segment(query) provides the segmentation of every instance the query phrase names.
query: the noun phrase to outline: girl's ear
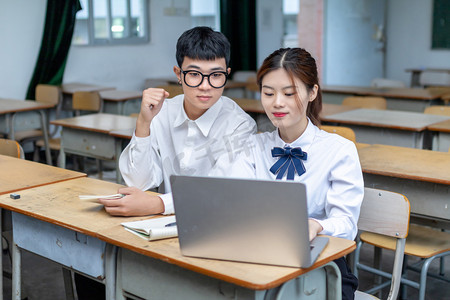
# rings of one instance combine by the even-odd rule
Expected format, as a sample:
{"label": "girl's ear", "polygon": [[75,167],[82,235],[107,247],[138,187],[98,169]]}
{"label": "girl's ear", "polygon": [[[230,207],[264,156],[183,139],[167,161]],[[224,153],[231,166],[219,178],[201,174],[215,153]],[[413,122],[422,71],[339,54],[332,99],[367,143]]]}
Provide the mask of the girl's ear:
{"label": "girl's ear", "polygon": [[318,87],[319,88],[317,84],[315,84],[309,93],[309,102],[311,102],[315,100],[317,96],[318,91]]}

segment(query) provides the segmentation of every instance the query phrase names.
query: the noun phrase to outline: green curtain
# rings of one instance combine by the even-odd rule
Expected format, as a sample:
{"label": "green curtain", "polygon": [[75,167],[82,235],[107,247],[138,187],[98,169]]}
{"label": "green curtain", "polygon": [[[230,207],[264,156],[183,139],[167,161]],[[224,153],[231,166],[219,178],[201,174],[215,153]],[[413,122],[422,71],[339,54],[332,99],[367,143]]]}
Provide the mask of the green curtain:
{"label": "green curtain", "polygon": [[256,0],[220,0],[221,31],[229,40],[231,44],[231,54],[230,67],[232,68],[232,72],[239,70],[256,70],[257,66],[256,37]]}
{"label": "green curtain", "polygon": [[28,88],[26,99],[35,99],[35,86],[40,83],[58,85],[62,83],[67,57],[71,43],[75,23],[76,13],[82,8],[78,0],[48,0],[47,5],[45,25],[40,50],[34,71],[30,82]]}

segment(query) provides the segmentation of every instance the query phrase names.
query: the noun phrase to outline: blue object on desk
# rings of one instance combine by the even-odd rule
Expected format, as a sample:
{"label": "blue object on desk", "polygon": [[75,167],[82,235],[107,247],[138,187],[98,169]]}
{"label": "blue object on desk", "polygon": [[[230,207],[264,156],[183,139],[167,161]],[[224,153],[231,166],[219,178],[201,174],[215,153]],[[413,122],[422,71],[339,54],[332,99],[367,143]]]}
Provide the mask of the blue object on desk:
{"label": "blue object on desk", "polygon": [[176,226],[176,222],[171,222],[173,223],[169,223],[165,225],[165,227],[169,227]]}

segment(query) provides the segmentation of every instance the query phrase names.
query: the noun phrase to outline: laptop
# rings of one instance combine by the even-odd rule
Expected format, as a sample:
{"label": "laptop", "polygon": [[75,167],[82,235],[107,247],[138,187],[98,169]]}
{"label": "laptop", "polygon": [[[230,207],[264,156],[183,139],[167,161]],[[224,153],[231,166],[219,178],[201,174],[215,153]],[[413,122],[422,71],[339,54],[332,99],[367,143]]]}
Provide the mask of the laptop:
{"label": "laptop", "polygon": [[328,237],[316,237],[310,244],[309,240],[306,189],[305,185],[299,182],[238,179],[171,175],[171,184],[180,246],[182,255],[196,257],[254,263],[305,268],[309,267],[313,264],[328,242]]}

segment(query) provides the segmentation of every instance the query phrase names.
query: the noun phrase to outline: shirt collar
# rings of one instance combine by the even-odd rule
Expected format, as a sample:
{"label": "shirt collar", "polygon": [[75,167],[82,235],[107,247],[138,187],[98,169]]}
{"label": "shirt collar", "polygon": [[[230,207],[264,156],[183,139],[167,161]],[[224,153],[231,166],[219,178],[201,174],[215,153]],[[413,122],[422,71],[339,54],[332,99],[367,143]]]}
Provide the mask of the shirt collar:
{"label": "shirt collar", "polygon": [[[223,104],[222,97],[220,97],[218,101],[212,106],[201,116],[193,122],[196,124],[204,136],[206,137],[209,133],[213,124],[217,118],[222,108]],[[181,108],[174,122],[174,127],[180,126],[186,122],[190,120],[187,115],[184,109],[184,101],[180,105]],[[183,99],[184,100],[184,96]]]}
{"label": "shirt collar", "polygon": [[279,135],[278,131],[276,137],[276,145],[281,145],[281,147],[289,146],[293,148],[298,147],[302,148],[302,150],[306,152],[308,150],[314,139],[316,134],[316,128],[308,118],[308,123],[306,128],[302,135],[292,143],[287,143],[283,141]]}

